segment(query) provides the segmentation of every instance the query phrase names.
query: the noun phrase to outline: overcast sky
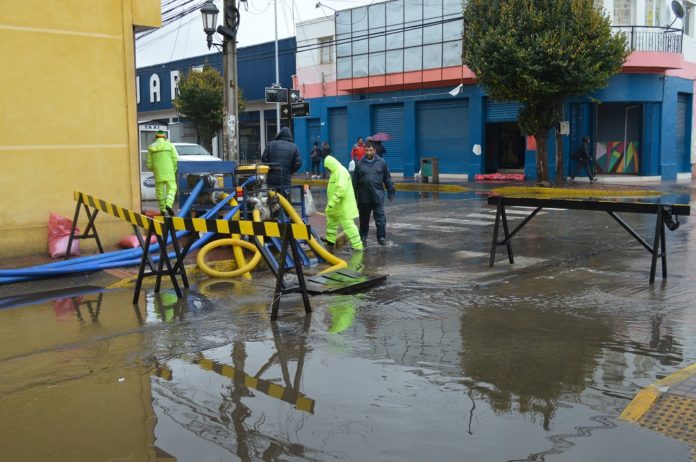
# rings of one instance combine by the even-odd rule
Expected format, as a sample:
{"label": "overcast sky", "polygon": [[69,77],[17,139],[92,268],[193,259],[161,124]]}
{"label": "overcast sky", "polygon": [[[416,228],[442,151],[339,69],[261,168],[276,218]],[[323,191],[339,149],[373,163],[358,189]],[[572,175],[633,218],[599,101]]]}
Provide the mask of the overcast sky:
{"label": "overcast sky", "polygon": [[[323,8],[314,8],[318,0],[247,0],[248,11],[242,7],[238,40],[238,46],[243,47],[274,40],[274,1],[277,1],[278,19],[278,39],[295,36],[294,23],[333,14],[332,8],[339,10],[375,3],[382,0],[322,0]],[[215,52],[215,48],[208,50],[200,12],[196,11],[136,41],[136,67],[143,67]],[[218,9],[222,10],[222,0],[215,0]],[[218,17],[218,25],[221,21],[222,13]],[[180,0],[181,5],[188,2]]]}

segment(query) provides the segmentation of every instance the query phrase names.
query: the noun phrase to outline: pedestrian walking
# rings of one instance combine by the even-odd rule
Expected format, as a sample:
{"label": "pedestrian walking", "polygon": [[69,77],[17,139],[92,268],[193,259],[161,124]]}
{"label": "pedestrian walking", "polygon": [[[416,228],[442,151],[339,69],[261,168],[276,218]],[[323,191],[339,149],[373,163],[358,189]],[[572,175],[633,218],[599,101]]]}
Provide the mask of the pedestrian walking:
{"label": "pedestrian walking", "polygon": [[292,135],[287,127],[283,127],[273,140],[267,146],[262,155],[261,160],[264,164],[268,164],[270,167],[267,177],[267,183],[269,187],[276,190],[285,196],[289,197],[291,182],[291,175],[299,170],[301,166],[301,160],[299,150],[297,146],[293,141]]}
{"label": "pedestrian walking", "polygon": [[582,166],[590,180],[591,183],[595,183],[597,180],[593,172],[594,170],[594,166],[590,151],[590,139],[588,136],[584,136],[581,144],[577,150],[573,153],[572,159],[576,162],[569,180],[573,180]]}
{"label": "pedestrian walking", "polygon": [[171,216],[175,216],[172,208],[176,198],[177,187],[176,180],[176,175],[178,159],[178,154],[176,149],[172,143],[166,139],[166,133],[160,129],[155,135],[156,139],[148,148],[148,153],[146,159],[146,167],[154,173],[155,181],[155,192],[161,214],[167,213]]}
{"label": "pedestrian walking", "polygon": [[314,142],[312,150],[310,154],[310,157],[312,169],[312,179],[316,179],[320,178],[321,174],[320,168],[322,161],[321,150],[318,142]]}
{"label": "pedestrian walking", "polygon": [[327,187],[327,205],[325,210],[326,218],[326,241],[330,249],[335,245],[338,228],[342,227],[354,251],[364,250],[358,229],[354,221],[359,215],[350,174],[344,166],[335,158],[329,155],[324,160],[324,168],[330,172],[330,178]]}
{"label": "pedestrian walking", "polygon": [[351,160],[354,160],[357,164],[365,155],[365,150],[366,146],[364,145],[362,137],[358,137],[357,142],[353,146],[351,153]]}
{"label": "pedestrian walking", "polygon": [[372,215],[375,223],[377,239],[380,245],[386,245],[386,215],[384,211],[384,192],[386,188],[389,201],[393,200],[395,196],[395,187],[392,181],[389,169],[385,161],[376,155],[374,146],[367,146],[365,157],[356,165],[356,169],[353,175],[353,186],[356,193],[358,205],[360,226],[359,231],[361,240],[365,246],[369,228],[370,215]]}

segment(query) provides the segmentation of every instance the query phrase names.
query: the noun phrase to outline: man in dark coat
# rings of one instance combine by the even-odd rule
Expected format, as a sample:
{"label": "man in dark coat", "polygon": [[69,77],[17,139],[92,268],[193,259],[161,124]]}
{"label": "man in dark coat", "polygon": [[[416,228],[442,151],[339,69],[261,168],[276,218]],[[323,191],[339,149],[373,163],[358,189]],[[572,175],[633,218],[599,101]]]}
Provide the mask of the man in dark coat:
{"label": "man in dark coat", "polygon": [[386,245],[386,217],[383,204],[385,188],[390,202],[395,196],[395,188],[386,162],[381,158],[375,155],[375,150],[373,146],[367,144],[365,156],[356,164],[356,168],[353,174],[353,185],[357,198],[360,224],[359,231],[364,245],[368,235],[370,215],[372,213],[377,231],[377,237],[379,245]]}
{"label": "man in dark coat", "polygon": [[262,162],[270,166],[267,181],[269,188],[275,189],[287,196],[291,185],[291,175],[299,170],[301,165],[301,160],[299,150],[296,144],[293,143],[292,135],[287,127],[283,127],[273,140],[268,144],[261,157]]}
{"label": "man in dark coat", "polygon": [[581,144],[577,151],[576,150],[572,157],[575,162],[575,166],[569,179],[573,181],[582,167],[584,169],[591,183],[595,183],[597,180],[595,175],[593,175],[593,169],[592,158],[590,154],[590,139],[588,136],[584,136]]}

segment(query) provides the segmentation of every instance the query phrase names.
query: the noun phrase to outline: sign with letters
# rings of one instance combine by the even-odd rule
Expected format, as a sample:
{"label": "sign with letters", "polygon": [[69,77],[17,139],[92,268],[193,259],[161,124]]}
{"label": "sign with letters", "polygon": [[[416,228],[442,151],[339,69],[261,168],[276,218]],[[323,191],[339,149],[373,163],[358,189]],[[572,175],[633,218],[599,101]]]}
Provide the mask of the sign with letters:
{"label": "sign with letters", "polygon": [[288,89],[284,88],[276,87],[265,87],[265,103],[288,103]]}
{"label": "sign with letters", "polygon": [[304,101],[299,103],[293,103],[291,106],[291,114],[293,118],[309,116],[310,112],[310,107],[308,101]]}

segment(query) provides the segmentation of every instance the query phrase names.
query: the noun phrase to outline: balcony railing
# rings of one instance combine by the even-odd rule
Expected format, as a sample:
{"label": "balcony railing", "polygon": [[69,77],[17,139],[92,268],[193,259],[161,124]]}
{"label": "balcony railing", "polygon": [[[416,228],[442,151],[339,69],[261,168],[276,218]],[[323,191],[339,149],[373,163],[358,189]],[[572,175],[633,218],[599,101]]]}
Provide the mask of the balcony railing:
{"label": "balcony railing", "polygon": [[646,51],[670,53],[682,53],[682,45],[683,33],[680,29],[652,26],[612,26],[612,33],[624,33],[627,38],[628,48],[632,51]]}

